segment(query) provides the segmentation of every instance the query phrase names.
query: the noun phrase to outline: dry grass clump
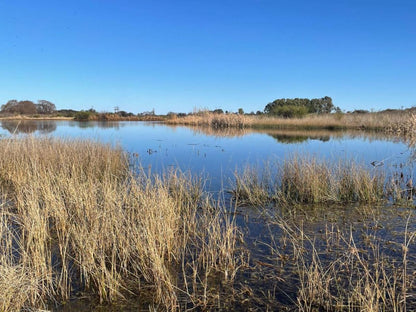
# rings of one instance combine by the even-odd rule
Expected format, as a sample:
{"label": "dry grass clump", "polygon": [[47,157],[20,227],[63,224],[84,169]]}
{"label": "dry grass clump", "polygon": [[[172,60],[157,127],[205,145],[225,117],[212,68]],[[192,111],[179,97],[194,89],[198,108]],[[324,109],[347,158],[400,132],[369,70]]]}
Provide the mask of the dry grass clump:
{"label": "dry grass clump", "polygon": [[260,206],[269,202],[274,199],[274,195],[273,182],[269,176],[270,172],[267,172],[269,168],[264,170],[262,175],[256,168],[246,166],[242,172],[236,171],[234,175],[235,177],[235,182],[233,186],[231,192],[237,203],[247,205]]}
{"label": "dry grass clump", "polygon": [[271,201],[276,201],[282,204],[305,203],[303,204],[361,202],[377,202],[385,197],[385,178],[382,172],[374,170],[365,169],[364,166],[352,161],[341,160],[337,162],[332,162],[325,160],[319,160],[313,157],[295,155],[284,161],[276,170],[266,165],[265,174],[259,177],[255,169],[248,167],[241,173],[235,173],[235,184],[232,191],[235,197],[241,201],[253,205],[265,204]]}
{"label": "dry grass clump", "polygon": [[242,114],[233,114],[235,113],[227,114],[218,114],[206,112],[199,112],[198,114],[186,115],[186,116],[170,119],[165,120],[165,123],[170,124],[178,124],[192,126],[209,126],[215,129],[238,128],[243,128],[249,126],[251,123],[251,118]]}
{"label": "dry grass clump", "polygon": [[392,133],[399,136],[406,138],[406,143],[410,146],[415,146],[416,144],[416,114],[413,113],[400,120],[391,120],[387,125],[386,130],[385,128],[386,133]]}
{"label": "dry grass clump", "polygon": [[127,156],[122,150],[93,142],[29,137],[20,139],[13,138],[0,140],[0,185],[3,196],[2,215],[3,237],[0,258],[0,269],[2,273],[0,299],[3,304],[2,311],[14,311],[16,307],[31,308],[45,308],[48,301],[60,302],[72,297],[75,291],[82,291],[97,296],[101,302],[112,302],[127,296],[143,296],[150,291],[149,302],[162,305],[166,310],[177,310],[183,305],[191,303],[195,306],[209,306],[215,298],[216,305],[221,302],[224,289],[210,288],[213,277],[223,282],[232,282],[236,273],[244,262],[244,251],[238,248],[237,243],[242,238],[233,218],[217,207],[202,192],[200,183],[177,173],[172,173],[162,177],[130,172]]}
{"label": "dry grass clump", "polygon": [[373,170],[366,169],[361,165],[353,161],[349,161],[341,160],[335,164],[325,160],[318,160],[312,157],[293,156],[291,159],[285,161],[281,169],[279,187],[277,191],[280,201],[305,203],[342,202],[376,202],[383,198],[384,194],[384,176],[382,172]]}

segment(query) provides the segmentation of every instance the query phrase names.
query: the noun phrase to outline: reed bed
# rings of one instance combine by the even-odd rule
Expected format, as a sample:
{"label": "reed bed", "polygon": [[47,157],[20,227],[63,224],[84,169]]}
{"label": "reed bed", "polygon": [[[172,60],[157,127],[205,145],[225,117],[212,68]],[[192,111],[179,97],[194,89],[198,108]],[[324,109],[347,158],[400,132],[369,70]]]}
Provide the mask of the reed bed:
{"label": "reed bed", "polygon": [[367,169],[362,165],[354,161],[340,160],[335,162],[326,160],[319,160],[315,157],[298,155],[293,155],[279,164],[267,164],[261,175],[258,170],[248,166],[240,172],[236,172],[232,192],[238,203],[258,206],[274,202],[284,205],[289,205],[298,203],[302,204],[368,202],[377,202],[386,198],[388,191],[385,184],[385,177],[383,172],[375,169]]}
{"label": "reed bed", "polygon": [[199,126],[209,126],[216,129],[237,128],[241,128],[248,127],[250,124],[251,118],[247,116],[240,114],[216,114],[208,112],[200,112],[195,114],[172,118],[166,119],[164,122],[168,124],[176,125]]}
{"label": "reed bed", "polygon": [[301,118],[284,118],[261,115],[246,115],[230,113],[231,114],[216,114],[208,112],[201,112],[186,116],[167,119],[164,122],[168,124],[178,124],[192,126],[208,126],[221,129],[226,128],[251,128],[262,129],[266,128],[279,129],[325,129],[334,130],[338,129],[343,130],[349,129],[376,130],[403,136],[416,137],[416,115],[409,109],[404,111],[388,111],[372,113],[358,114],[349,113],[347,114],[342,113],[319,115],[311,115]]}
{"label": "reed bed", "polygon": [[0,187],[1,191],[0,234],[2,238],[0,246],[0,307],[2,311],[19,311],[23,309],[45,309],[51,304],[63,302],[80,292],[96,297],[101,302],[115,302],[131,296],[141,297],[152,305],[157,305],[171,311],[182,310],[183,306],[204,307],[221,304],[227,287],[217,288],[210,287],[212,280],[230,285],[241,267],[245,265],[246,251],[237,243],[243,240],[232,216],[219,208],[215,202],[203,194],[199,181],[176,172],[160,176],[149,176],[142,172],[136,173],[131,172],[127,155],[119,148],[88,141],[64,140],[28,137],[0,140]]}

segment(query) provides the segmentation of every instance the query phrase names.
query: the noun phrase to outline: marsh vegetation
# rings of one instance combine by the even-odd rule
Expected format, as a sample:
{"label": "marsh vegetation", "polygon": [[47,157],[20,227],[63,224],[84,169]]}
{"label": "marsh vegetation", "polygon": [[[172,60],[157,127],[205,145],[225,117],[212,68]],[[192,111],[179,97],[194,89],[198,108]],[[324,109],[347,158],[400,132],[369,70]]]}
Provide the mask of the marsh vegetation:
{"label": "marsh vegetation", "polygon": [[[387,176],[382,167],[369,168],[353,160],[320,160],[309,156],[295,155],[282,162],[259,168],[248,166],[238,168],[231,184],[215,195],[207,191],[208,177],[172,170],[156,173],[142,167],[136,156],[128,154],[121,148],[88,140],[41,137],[11,137],[0,140],[0,186],[1,192],[0,243],[0,298],[2,311],[18,311],[24,309],[60,309],[87,298],[90,303],[117,306],[131,304],[139,309],[159,311],[212,310],[264,310],[337,311],[382,310],[403,311],[415,307],[413,275],[416,269],[414,237],[416,232],[412,206],[413,189],[409,185],[407,175]],[[394,193],[390,177],[395,178]]]}
{"label": "marsh vegetation", "polygon": [[205,111],[201,111],[197,113],[180,117],[174,117],[164,121],[169,124],[178,124],[200,126],[209,126],[213,128],[252,128],[261,129],[268,128],[275,129],[310,130],[314,129],[343,130],[349,129],[376,130],[388,133],[396,133],[402,135],[413,135],[412,131],[416,125],[414,111],[413,109],[394,111],[386,111],[370,113],[343,113],[341,112],[329,114],[310,114],[304,117],[292,118],[279,117],[267,115],[220,114]]}
{"label": "marsh vegetation", "polygon": [[[145,302],[171,310],[181,309],[191,303],[195,306],[208,306],[232,285],[239,268],[245,265],[247,255],[237,244],[241,239],[235,220],[202,192],[201,181],[175,173],[149,177],[139,170],[132,173],[126,154],[119,149],[92,142],[26,138],[22,139],[5,139],[1,141],[0,174],[2,200],[1,207],[1,254],[0,269],[2,273],[0,297],[2,311],[17,311],[23,308],[46,308],[51,304],[60,304],[79,294],[87,294],[101,302],[113,302],[130,297],[143,297]],[[222,290],[211,288],[210,280],[218,280],[225,284]]]}

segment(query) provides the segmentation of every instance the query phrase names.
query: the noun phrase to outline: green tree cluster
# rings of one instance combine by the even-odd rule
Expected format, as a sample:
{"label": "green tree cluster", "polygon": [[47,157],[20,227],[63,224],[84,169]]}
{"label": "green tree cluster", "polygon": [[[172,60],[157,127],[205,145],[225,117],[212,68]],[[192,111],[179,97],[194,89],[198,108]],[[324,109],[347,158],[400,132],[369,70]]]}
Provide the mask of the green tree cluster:
{"label": "green tree cluster", "polygon": [[281,116],[287,118],[297,117],[301,117],[309,113],[324,114],[339,111],[341,110],[337,107],[335,107],[332,101],[332,97],[325,96],[325,97],[317,99],[298,98],[290,99],[278,99],[266,105],[264,111],[267,114]]}

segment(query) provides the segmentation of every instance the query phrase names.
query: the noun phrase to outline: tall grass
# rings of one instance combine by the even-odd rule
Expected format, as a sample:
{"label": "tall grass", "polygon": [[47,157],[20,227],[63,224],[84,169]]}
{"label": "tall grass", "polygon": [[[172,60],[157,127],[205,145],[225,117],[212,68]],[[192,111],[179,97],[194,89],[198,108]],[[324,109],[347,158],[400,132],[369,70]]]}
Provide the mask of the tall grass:
{"label": "tall grass", "polygon": [[240,114],[217,114],[211,113],[207,111],[202,111],[195,114],[179,117],[167,119],[164,122],[168,124],[176,124],[192,126],[209,126],[215,129],[238,128],[242,128],[247,127],[250,123],[250,118],[244,115]]}
{"label": "tall grass", "polygon": [[293,155],[279,164],[266,166],[263,174],[259,175],[258,169],[247,167],[235,174],[235,181],[232,192],[237,200],[243,203],[253,205],[266,204],[273,201],[283,204],[301,203],[305,204],[328,203],[367,202],[378,202],[387,196],[384,173],[380,171],[367,169],[362,165],[353,161],[340,160],[336,162],[325,160],[319,160],[314,157],[302,155]]}
{"label": "tall grass", "polygon": [[149,292],[148,301],[173,311],[190,302],[197,306],[208,306],[214,299],[217,305],[221,301],[220,290],[210,287],[210,280],[214,277],[226,282],[232,281],[240,267],[244,264],[244,251],[239,249],[236,242],[242,239],[233,218],[217,207],[215,203],[204,195],[198,182],[178,173],[171,173],[163,177],[130,172],[127,156],[121,149],[93,142],[29,137],[20,139],[13,138],[0,140],[0,185],[3,196],[0,219],[0,232],[2,239],[0,254],[0,298],[2,311],[15,311],[21,308],[46,308],[48,303],[65,301],[80,290],[95,296],[102,302],[113,302],[128,296],[145,296]]}
{"label": "tall grass", "polygon": [[170,124],[178,124],[196,126],[207,126],[220,129],[237,127],[235,128],[278,129],[327,129],[331,130],[338,129],[356,129],[377,130],[398,135],[412,137],[416,136],[416,115],[410,110],[402,111],[389,111],[361,114],[339,114],[309,115],[303,118],[288,118],[274,117],[263,115],[259,116],[255,115],[225,114],[217,114],[206,112],[199,112],[199,113],[171,119],[167,119],[163,122]]}

